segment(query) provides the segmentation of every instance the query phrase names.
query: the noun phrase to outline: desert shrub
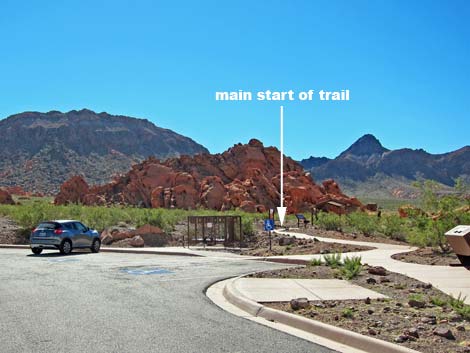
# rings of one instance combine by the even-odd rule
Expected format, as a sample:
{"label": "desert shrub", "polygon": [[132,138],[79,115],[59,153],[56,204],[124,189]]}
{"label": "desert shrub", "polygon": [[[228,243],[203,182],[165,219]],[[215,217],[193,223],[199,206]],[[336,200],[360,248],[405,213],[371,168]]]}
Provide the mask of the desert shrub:
{"label": "desert shrub", "polygon": [[335,253],[337,254],[332,254],[324,255],[323,258],[326,265],[332,268],[338,268],[342,265],[341,258],[341,253]]}
{"label": "desert shrub", "polygon": [[421,302],[424,302],[424,296],[422,294],[418,293],[413,293],[408,296],[408,300],[413,300]]}
{"label": "desert shrub", "polygon": [[317,225],[321,228],[327,230],[342,230],[343,226],[343,221],[342,217],[336,214],[332,213],[330,213],[322,212],[318,214],[318,219],[316,219],[314,223]]}
{"label": "desert shrub", "polygon": [[444,299],[440,297],[434,296],[430,298],[430,301],[433,305],[441,307],[445,307],[447,304],[447,300]]}
{"label": "desert shrub", "polygon": [[341,315],[342,317],[347,318],[353,318],[354,314],[352,309],[350,308],[346,308],[342,310]]}
{"label": "desert shrub", "polygon": [[344,258],[343,263],[343,267],[341,268],[341,272],[344,277],[349,280],[355,277],[361,273],[363,266],[362,268],[361,257],[359,256],[355,256],[353,257],[348,257]]}
{"label": "desert shrub", "polygon": [[464,319],[469,320],[470,320],[470,305],[465,304],[466,297],[462,297],[460,293],[456,299],[452,295],[449,300],[449,306],[453,308],[454,311],[461,315]]}
{"label": "desert shrub", "polygon": [[122,222],[138,227],[147,224],[157,226],[168,232],[172,231],[175,225],[183,220],[189,215],[212,215],[216,214],[231,215],[238,215],[242,216],[242,230],[245,235],[253,235],[254,231],[253,222],[261,216],[255,214],[251,214],[239,211],[221,212],[210,210],[192,210],[192,211],[177,209],[150,209],[130,207],[120,207],[116,206],[110,207],[86,206],[73,204],[64,206],[58,206],[44,200],[36,200],[39,202],[31,202],[20,205],[0,205],[0,215],[10,217],[19,224],[19,226],[28,231],[38,225],[41,221],[55,219],[79,219],[91,227],[101,231],[106,228]]}
{"label": "desert shrub", "polygon": [[322,262],[321,258],[315,258],[311,260],[308,264],[310,266],[321,266],[323,264],[323,260]]}
{"label": "desert shrub", "polygon": [[382,217],[380,223],[380,232],[386,236],[392,239],[399,240],[405,240],[406,234],[403,228],[403,221],[399,216],[395,215],[388,215]]}
{"label": "desert shrub", "polygon": [[378,229],[378,218],[375,216],[371,216],[364,212],[354,212],[346,216],[348,226],[349,226],[353,229],[362,233],[365,235],[373,235]]}

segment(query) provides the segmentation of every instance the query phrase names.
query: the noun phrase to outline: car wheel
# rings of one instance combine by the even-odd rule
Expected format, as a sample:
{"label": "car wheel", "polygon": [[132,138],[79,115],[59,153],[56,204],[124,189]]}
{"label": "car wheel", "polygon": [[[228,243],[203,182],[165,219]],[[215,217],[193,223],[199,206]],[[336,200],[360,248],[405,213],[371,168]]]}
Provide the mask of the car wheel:
{"label": "car wheel", "polygon": [[41,254],[43,249],[39,248],[31,248],[32,252],[36,255],[37,255]]}
{"label": "car wheel", "polygon": [[64,240],[61,244],[59,248],[61,254],[67,255],[71,253],[72,251],[72,243],[68,240]]}
{"label": "car wheel", "polygon": [[93,253],[98,253],[100,251],[101,241],[98,239],[94,239],[92,244],[91,248],[90,248]]}

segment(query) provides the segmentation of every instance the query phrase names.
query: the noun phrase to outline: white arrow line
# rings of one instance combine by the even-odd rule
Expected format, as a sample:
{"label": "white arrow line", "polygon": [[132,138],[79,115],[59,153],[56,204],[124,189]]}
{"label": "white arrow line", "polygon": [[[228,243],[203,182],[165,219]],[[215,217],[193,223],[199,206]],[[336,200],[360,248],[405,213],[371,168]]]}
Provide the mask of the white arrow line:
{"label": "white arrow line", "polygon": [[279,218],[282,227],[283,224],[286,212],[286,207],[284,207],[284,181],[283,174],[284,170],[283,161],[284,150],[283,137],[283,129],[284,111],[283,106],[280,106],[280,207],[277,207]]}

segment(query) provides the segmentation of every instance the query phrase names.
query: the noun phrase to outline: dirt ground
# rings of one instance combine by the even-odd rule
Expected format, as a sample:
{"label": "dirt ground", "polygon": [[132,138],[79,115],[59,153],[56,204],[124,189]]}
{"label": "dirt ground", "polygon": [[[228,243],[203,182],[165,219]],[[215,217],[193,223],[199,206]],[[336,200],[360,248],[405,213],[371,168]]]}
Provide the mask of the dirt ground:
{"label": "dirt ground", "polygon": [[27,244],[28,238],[23,235],[19,234],[19,228],[15,222],[8,218],[4,217],[0,217],[0,244]]}
{"label": "dirt ground", "polygon": [[[271,242],[271,246],[272,250],[269,250],[269,238],[264,234],[260,234],[253,239],[253,241],[247,244],[249,248],[241,252],[242,255],[253,256],[273,256],[290,255],[313,254],[345,253],[350,252],[370,250],[374,248],[373,247],[350,245],[346,244],[330,243],[321,242],[315,239],[310,239],[306,240],[302,239],[296,239],[288,237],[273,235]],[[281,245],[284,240],[285,245]]]}
{"label": "dirt ground", "polygon": [[[371,300],[322,301],[310,301],[310,308],[294,311],[288,303],[269,303],[265,305],[278,309],[297,314],[362,334],[408,347],[425,353],[460,352],[470,352],[470,321],[459,314],[453,309],[449,302],[450,297],[431,286],[405,276],[387,271],[386,276],[381,276],[369,274],[366,265],[359,276],[350,281],[355,284],[382,293],[390,298]],[[323,265],[264,272],[252,276],[266,278],[314,278],[318,279],[335,278],[341,278],[340,270],[334,269]],[[448,335],[447,338],[437,335],[440,330],[442,335]]]}
{"label": "dirt ground", "polygon": [[460,262],[454,252],[444,254],[440,250],[428,247],[424,248],[421,248],[411,252],[393,255],[392,258],[398,260],[406,262],[421,264],[429,265],[446,266],[460,266]]}

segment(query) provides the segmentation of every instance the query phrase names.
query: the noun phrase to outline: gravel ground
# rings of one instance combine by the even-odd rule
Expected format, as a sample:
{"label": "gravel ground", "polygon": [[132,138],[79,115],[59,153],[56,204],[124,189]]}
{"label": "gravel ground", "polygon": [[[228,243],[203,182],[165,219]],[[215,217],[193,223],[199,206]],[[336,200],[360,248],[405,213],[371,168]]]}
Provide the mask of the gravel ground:
{"label": "gravel ground", "polygon": [[[371,275],[365,267],[359,276],[355,278],[350,282],[387,295],[389,299],[366,300],[324,301],[311,302],[311,307],[294,311],[289,303],[271,303],[266,305],[274,308],[294,313],[366,335],[402,345],[425,353],[460,352],[470,352],[470,322],[454,311],[449,303],[450,297],[429,285],[399,274],[387,272],[387,276]],[[340,271],[324,266],[314,266],[271,271],[253,276],[267,278],[314,278],[318,279],[333,278],[341,278]],[[435,335],[440,329],[444,334],[449,329],[454,338],[447,338]],[[417,302],[409,302],[412,298]]]}
{"label": "gravel ground", "polygon": [[4,217],[0,217],[0,244],[27,244],[28,241],[27,237],[22,236],[18,233],[19,229],[16,223],[12,220],[8,218]]}
{"label": "gravel ground", "polygon": [[427,247],[425,248],[421,248],[414,251],[400,254],[393,255],[392,258],[398,260],[406,262],[413,263],[429,265],[445,266],[456,265],[460,265],[460,262],[454,252],[444,254],[437,249]]}
{"label": "gravel ground", "polygon": [[[260,235],[255,238],[253,242],[248,243],[249,249],[243,250],[240,254],[251,256],[269,256],[290,255],[313,254],[343,253],[370,250],[375,248],[370,247],[335,243],[327,243],[319,241],[315,239],[295,239],[290,237],[278,236],[273,236],[272,241],[272,250],[269,250],[269,238],[265,235]],[[280,245],[283,241],[288,242],[288,245]]]}

